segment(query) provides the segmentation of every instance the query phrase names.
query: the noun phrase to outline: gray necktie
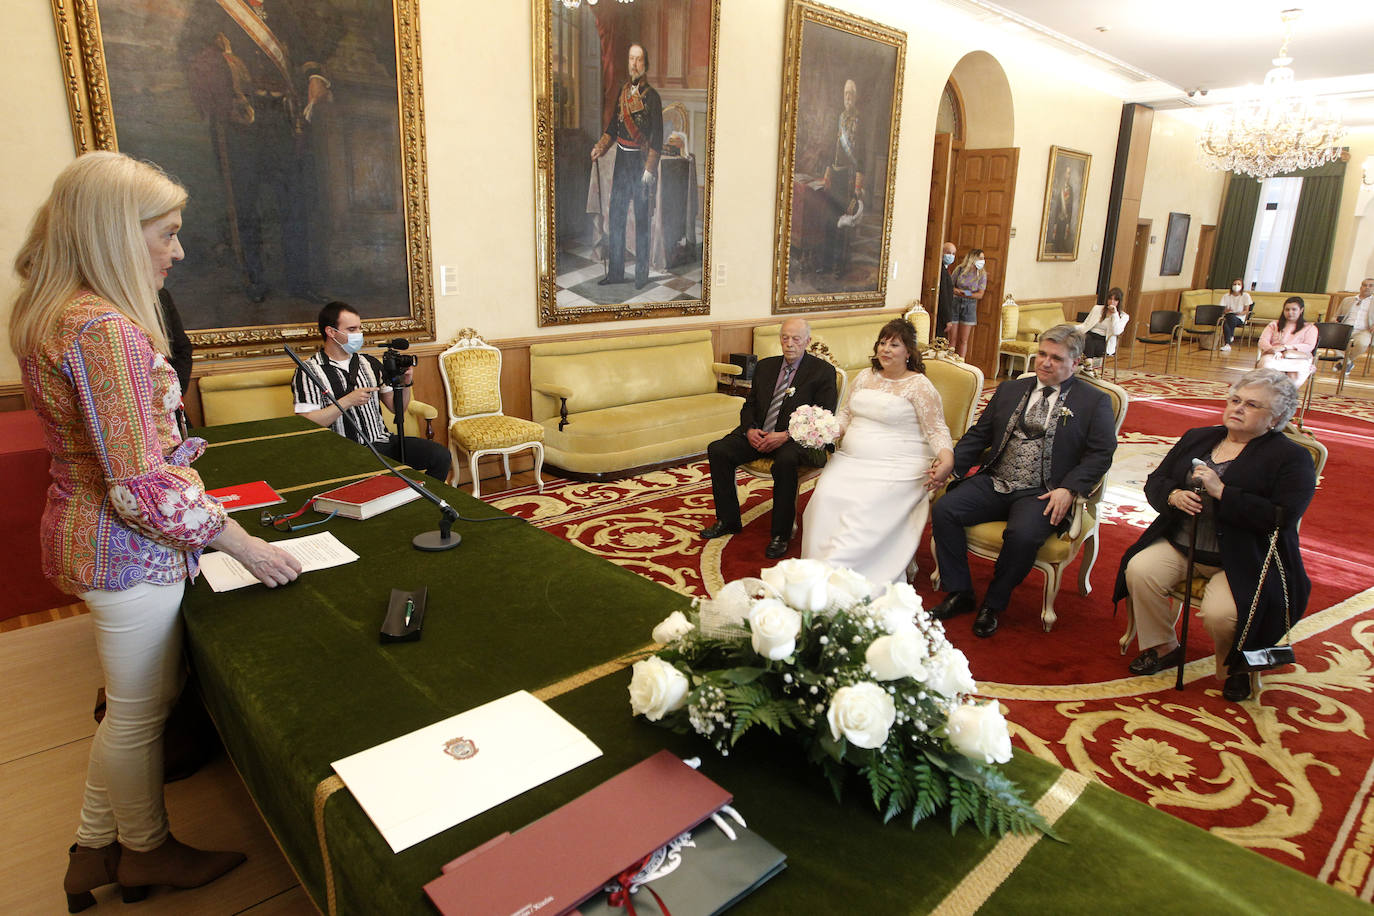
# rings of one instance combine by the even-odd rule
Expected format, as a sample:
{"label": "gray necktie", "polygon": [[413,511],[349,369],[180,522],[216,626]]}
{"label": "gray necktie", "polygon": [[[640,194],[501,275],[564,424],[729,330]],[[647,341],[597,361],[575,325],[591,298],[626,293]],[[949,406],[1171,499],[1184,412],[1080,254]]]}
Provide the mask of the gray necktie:
{"label": "gray necktie", "polygon": [[780,372],[774,395],[770,405],[762,428],[764,432],[772,432],[778,420],[781,404],[786,395],[795,366],[784,364]]}
{"label": "gray necktie", "polygon": [[1046,429],[1050,399],[1056,389],[1049,386],[1045,386],[1040,389],[1040,400],[1027,411],[1025,422],[1027,429],[1035,433],[1042,433]]}

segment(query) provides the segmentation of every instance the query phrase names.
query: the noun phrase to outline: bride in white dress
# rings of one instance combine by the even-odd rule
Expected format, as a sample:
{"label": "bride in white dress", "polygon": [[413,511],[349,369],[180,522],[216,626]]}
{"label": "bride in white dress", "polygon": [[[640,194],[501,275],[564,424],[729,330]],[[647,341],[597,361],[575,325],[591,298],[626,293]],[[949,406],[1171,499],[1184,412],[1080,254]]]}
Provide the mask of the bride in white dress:
{"label": "bride in white dress", "polygon": [[904,581],[929,514],[928,492],[953,469],[953,444],[944,418],[941,396],[925,374],[911,325],[899,318],[884,326],[875,345],[873,367],[858,374],[837,417],[842,431],[837,448],[820,477],[804,514],[802,556],[853,569],[875,583]]}

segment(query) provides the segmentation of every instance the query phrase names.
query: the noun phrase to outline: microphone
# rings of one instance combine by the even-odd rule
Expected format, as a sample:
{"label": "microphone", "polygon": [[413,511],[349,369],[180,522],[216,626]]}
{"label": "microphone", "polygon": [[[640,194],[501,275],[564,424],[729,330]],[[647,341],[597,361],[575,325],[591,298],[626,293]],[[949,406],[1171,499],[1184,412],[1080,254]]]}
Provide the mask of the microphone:
{"label": "microphone", "polygon": [[410,343],[407,339],[401,338],[396,338],[389,341],[379,342],[374,346],[397,350],[404,350],[409,348]]}
{"label": "microphone", "polygon": [[[452,524],[460,515],[444,500],[399,472],[377,450],[373,442],[364,443],[385,469],[441,510],[441,519],[437,530],[425,532],[414,537],[411,542],[416,549],[432,552],[447,550],[456,547],[461,541],[461,535],[451,533]],[[357,441],[364,439],[349,413],[339,406],[326,384],[318,385],[327,403],[339,409],[342,419]],[[303,373],[310,375],[310,371],[289,345],[282,345],[285,352]]]}

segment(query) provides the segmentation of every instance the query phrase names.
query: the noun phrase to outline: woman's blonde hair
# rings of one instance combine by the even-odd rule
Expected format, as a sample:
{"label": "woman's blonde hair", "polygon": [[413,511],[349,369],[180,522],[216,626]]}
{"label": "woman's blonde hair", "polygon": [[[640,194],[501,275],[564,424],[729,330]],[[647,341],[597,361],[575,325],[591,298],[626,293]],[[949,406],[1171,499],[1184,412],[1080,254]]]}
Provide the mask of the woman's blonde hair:
{"label": "woman's blonde hair", "polygon": [[58,321],[62,310],[80,289],[88,289],[102,297],[148,334],[156,350],[168,352],[167,339],[143,230],[143,224],[185,207],[188,192],[154,164],[138,161],[120,153],[100,151],[83,154],[57,176],[51,194],[37,212],[14,265],[21,282],[10,320],[10,346],[21,360],[33,352]]}

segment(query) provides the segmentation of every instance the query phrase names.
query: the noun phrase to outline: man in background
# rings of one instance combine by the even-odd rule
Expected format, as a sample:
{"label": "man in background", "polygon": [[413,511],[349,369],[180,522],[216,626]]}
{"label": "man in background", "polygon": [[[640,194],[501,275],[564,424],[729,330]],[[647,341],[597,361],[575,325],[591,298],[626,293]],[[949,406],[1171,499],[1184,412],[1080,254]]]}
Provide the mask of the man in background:
{"label": "man in background", "polygon": [[1344,371],[1347,375],[1352,371],[1356,359],[1366,354],[1370,347],[1374,320],[1374,278],[1365,278],[1361,284],[1358,296],[1346,297],[1339,306],[1337,313],[1343,315],[1342,322],[1354,328],[1347,349],[1347,358],[1344,364]]}
{"label": "man in background", "polygon": [[954,288],[951,273],[957,250],[955,244],[947,240],[943,245],[939,275],[939,281],[937,307],[934,336],[944,337],[947,341],[954,339],[950,323],[953,318],[953,304]]}

